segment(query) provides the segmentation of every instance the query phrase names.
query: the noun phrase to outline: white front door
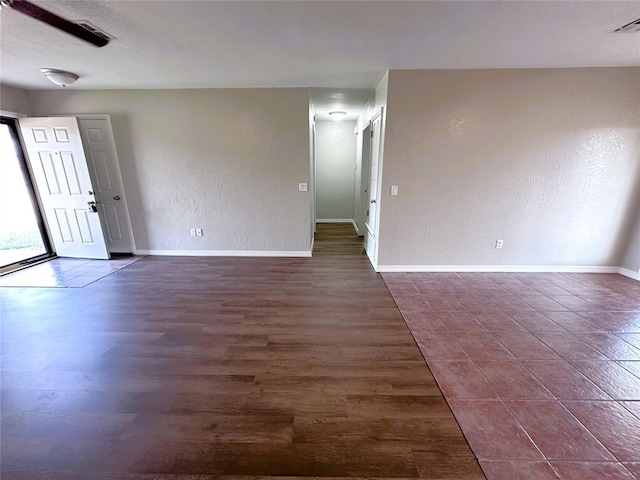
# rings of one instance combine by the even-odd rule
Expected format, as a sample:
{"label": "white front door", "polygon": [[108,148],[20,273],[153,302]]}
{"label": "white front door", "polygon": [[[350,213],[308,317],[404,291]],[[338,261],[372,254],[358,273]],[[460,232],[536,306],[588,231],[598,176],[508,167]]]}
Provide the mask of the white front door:
{"label": "white front door", "polygon": [[129,218],[116,149],[109,118],[108,116],[79,116],[78,122],[87,163],[93,182],[99,212],[102,216],[108,250],[112,253],[132,253],[131,226]]}
{"label": "white front door", "polygon": [[109,257],[99,216],[90,203],[97,201],[93,195],[94,190],[89,173],[84,153],[78,125],[75,117],[58,117],[56,118],[21,118],[19,122],[28,159],[42,205],[45,218],[57,256],[83,258],[108,259]]}
{"label": "white front door", "polygon": [[371,121],[371,142],[369,172],[368,199],[368,210],[366,218],[366,226],[365,249],[374,266],[377,260],[377,248],[376,244],[378,209],[378,192],[379,170],[380,147],[381,133],[381,124],[382,116],[380,111]]}

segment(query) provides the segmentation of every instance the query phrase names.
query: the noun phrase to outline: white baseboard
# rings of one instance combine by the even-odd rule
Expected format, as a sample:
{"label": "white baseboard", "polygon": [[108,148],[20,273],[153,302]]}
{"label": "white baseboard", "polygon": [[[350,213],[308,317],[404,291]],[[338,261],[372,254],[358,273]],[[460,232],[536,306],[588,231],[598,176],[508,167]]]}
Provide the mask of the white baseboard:
{"label": "white baseboard", "polygon": [[635,272],[631,270],[621,267],[620,267],[618,271],[618,273],[627,277],[640,281],[640,270],[639,272]]}
{"label": "white baseboard", "polygon": [[[377,265],[372,262],[375,271],[382,273],[458,272],[513,273],[618,273],[627,277],[640,281],[640,273],[621,267],[599,266],[534,266],[512,265]],[[135,250],[134,255],[169,256],[200,256],[229,257],[292,257],[303,258],[312,256],[314,239],[312,239],[310,251],[228,251],[206,250]]]}
{"label": "white baseboard", "polygon": [[377,265],[377,271],[382,272],[488,272],[523,273],[619,273],[619,267],[599,266],[538,266],[516,265]]}
{"label": "white baseboard", "polygon": [[347,218],[325,218],[321,219],[316,219],[316,223],[354,223],[353,219]]}
{"label": "white baseboard", "polygon": [[311,257],[311,251],[228,251],[206,250],[158,250],[152,249],[150,250],[136,250],[135,255],[178,256],[201,256],[230,257]]}

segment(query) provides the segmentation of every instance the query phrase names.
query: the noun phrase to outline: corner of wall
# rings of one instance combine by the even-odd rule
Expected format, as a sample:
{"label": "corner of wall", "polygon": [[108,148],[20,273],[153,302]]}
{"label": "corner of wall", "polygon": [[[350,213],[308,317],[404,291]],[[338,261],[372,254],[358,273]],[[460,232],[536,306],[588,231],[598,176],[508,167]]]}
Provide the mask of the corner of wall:
{"label": "corner of wall", "polygon": [[24,90],[16,87],[0,84],[0,113],[3,115],[17,118],[31,115],[31,110],[27,92]]}

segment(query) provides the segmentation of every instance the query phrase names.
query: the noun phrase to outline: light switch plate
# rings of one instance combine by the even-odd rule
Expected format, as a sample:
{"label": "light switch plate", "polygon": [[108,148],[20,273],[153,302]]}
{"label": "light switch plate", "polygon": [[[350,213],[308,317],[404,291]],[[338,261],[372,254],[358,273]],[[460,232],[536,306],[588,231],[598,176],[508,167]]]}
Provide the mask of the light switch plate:
{"label": "light switch plate", "polygon": [[300,192],[304,192],[308,191],[308,184],[306,183],[299,183],[299,190]]}
{"label": "light switch plate", "polygon": [[398,186],[396,185],[392,185],[391,188],[391,195],[393,196],[397,196],[398,194]]}

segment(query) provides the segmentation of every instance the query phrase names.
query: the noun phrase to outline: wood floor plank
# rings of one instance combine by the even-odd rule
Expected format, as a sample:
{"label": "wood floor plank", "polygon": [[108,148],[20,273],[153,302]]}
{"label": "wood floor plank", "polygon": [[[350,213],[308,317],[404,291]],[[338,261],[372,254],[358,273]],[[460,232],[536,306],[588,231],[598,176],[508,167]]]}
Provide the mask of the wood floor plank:
{"label": "wood floor plank", "polygon": [[364,255],[364,244],[363,237],[358,237],[352,223],[316,223],[316,229],[314,247],[314,255]]}
{"label": "wood floor plank", "polygon": [[2,305],[1,468],[2,479],[170,479],[174,480],[282,478],[477,478],[478,465],[381,277],[374,272],[352,235],[345,241],[329,229],[315,237],[319,255],[309,259],[147,257],[82,289],[0,289]]}

